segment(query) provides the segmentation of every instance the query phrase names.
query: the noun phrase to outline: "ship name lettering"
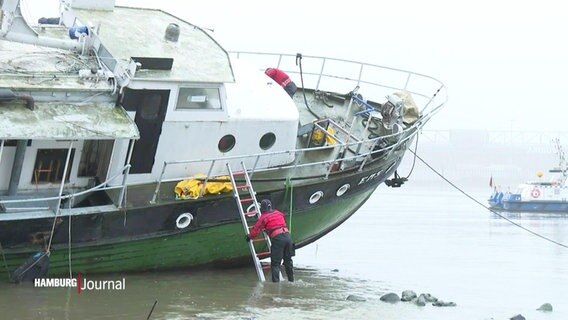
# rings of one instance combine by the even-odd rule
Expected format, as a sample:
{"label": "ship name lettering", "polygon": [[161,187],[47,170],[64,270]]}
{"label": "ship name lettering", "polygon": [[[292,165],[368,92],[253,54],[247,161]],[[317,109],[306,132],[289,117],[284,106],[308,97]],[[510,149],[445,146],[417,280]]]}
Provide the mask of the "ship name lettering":
{"label": "ship name lettering", "polygon": [[358,184],[359,185],[366,183],[378,177],[381,171],[376,172],[368,176],[361,178],[361,179]]}

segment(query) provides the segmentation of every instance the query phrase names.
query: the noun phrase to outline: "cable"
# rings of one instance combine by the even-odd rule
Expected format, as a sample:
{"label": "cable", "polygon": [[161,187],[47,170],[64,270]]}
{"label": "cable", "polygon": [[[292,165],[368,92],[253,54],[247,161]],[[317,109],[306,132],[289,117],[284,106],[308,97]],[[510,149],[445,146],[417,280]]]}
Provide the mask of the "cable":
{"label": "cable", "polygon": [[305,105],[306,105],[307,110],[319,120],[323,119],[313,111],[308,104],[305,92],[303,77],[302,64],[302,55],[301,53],[297,53],[296,58],[296,65],[299,66],[300,71],[300,75],[302,87],[302,91]]}
{"label": "cable", "polygon": [[414,154],[417,159],[418,159],[437,175],[445,181],[454,188],[473,201],[489,211],[515,226],[529,233],[542,239],[550,242],[564,248],[568,249],[568,245],[561,243],[542,235],[535,232],[513,221],[492,209],[488,207],[474,198],[450,181],[431,166],[424,160],[414,152],[409,149],[410,152]]}
{"label": "cable", "polygon": [[415,150],[413,152],[411,151],[414,155],[413,162],[410,170],[407,176],[406,177],[407,180],[411,175],[415,166],[416,162],[417,155],[416,154],[418,145],[419,133],[416,134]]}

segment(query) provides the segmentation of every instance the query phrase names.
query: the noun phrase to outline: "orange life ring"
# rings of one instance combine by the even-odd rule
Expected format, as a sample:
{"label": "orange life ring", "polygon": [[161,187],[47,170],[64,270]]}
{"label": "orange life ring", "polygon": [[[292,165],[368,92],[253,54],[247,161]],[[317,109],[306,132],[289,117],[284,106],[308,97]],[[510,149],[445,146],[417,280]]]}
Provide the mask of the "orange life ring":
{"label": "orange life ring", "polygon": [[533,198],[537,198],[540,197],[541,192],[540,191],[539,189],[535,188],[531,191],[531,195]]}

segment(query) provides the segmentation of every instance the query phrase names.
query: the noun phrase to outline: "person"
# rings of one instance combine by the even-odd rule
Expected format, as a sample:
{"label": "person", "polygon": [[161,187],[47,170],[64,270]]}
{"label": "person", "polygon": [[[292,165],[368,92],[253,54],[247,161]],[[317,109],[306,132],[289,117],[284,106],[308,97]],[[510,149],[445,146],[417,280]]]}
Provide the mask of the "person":
{"label": "person", "polygon": [[267,75],[284,88],[284,90],[288,93],[290,97],[293,97],[297,90],[297,86],[295,84],[285,72],[279,69],[275,68],[268,68],[265,70],[265,74]]}
{"label": "person", "polygon": [[273,282],[280,282],[280,266],[283,258],[288,281],[292,282],[294,281],[292,256],[294,255],[294,246],[282,212],[278,210],[272,209],[272,205],[270,200],[265,199],[261,201],[260,209],[261,215],[248,236],[246,236],[246,240],[249,241],[259,235],[264,229],[271,240],[271,277]]}

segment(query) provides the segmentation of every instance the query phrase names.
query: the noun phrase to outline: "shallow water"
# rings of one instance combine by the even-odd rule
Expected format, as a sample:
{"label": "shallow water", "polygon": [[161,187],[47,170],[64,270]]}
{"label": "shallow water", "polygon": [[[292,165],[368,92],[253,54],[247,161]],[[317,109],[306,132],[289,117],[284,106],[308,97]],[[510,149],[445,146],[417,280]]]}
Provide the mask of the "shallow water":
{"label": "shallow water", "polygon": [[[352,218],[326,237],[305,248],[298,250],[295,258],[297,282],[293,283],[258,283],[252,267],[225,269],[99,276],[88,279],[125,279],[126,289],[122,291],[83,291],[79,296],[74,288],[34,288],[32,284],[16,285],[0,283],[0,308],[3,319],[146,319],[153,305],[158,300],[150,319],[279,319],[284,318],[305,319],[507,319],[519,313],[529,319],[568,319],[568,306],[565,295],[568,289],[568,249],[550,243],[524,231],[480,206],[456,191],[439,185],[418,185],[410,183],[399,189],[391,189],[381,186],[373,196]],[[549,214],[522,214],[505,215],[512,221],[561,243],[568,244],[568,216]],[[379,301],[380,296],[388,292],[400,293],[407,289],[431,294],[445,301],[454,301],[458,306],[442,308],[429,305],[420,307],[408,303],[388,304]],[[546,301],[554,306],[553,313],[543,313],[535,310]],[[475,191],[475,198],[484,202],[491,190]],[[352,294],[364,297],[366,302],[346,302],[346,297]]]}

